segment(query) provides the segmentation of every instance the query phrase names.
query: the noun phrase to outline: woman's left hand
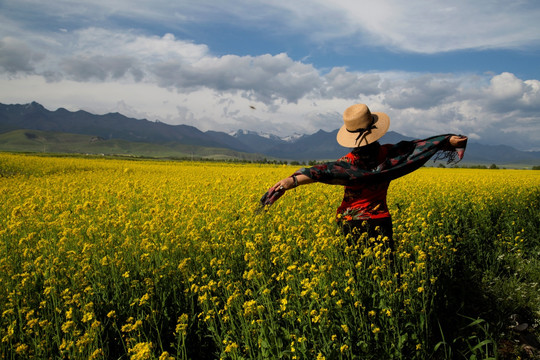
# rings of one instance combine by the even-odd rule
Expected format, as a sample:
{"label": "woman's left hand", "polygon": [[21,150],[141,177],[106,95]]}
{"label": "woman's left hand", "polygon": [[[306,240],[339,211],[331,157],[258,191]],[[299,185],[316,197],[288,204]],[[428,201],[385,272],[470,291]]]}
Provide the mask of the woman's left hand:
{"label": "woman's left hand", "polygon": [[455,148],[464,148],[467,143],[468,138],[465,136],[457,136],[453,135],[455,136],[451,136],[449,140],[450,145]]}

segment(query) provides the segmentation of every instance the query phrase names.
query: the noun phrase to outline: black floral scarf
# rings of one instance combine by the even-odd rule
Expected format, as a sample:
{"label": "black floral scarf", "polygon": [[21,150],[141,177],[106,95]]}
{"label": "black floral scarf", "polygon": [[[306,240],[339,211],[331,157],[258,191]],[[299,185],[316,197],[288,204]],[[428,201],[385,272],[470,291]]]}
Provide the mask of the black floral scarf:
{"label": "black floral scarf", "polygon": [[[463,158],[465,148],[454,148],[448,144],[452,134],[434,136],[426,139],[399,142],[391,147],[385,160],[372,170],[368,170],[357,167],[346,161],[328,162],[308,168],[301,168],[292,175],[305,175],[317,182],[335,185],[352,185],[367,184],[393,180],[410,173],[423,166],[434,155],[436,160],[446,159],[448,164],[457,163]],[[261,208],[272,204],[284,194],[285,190],[267,191],[260,200]]]}

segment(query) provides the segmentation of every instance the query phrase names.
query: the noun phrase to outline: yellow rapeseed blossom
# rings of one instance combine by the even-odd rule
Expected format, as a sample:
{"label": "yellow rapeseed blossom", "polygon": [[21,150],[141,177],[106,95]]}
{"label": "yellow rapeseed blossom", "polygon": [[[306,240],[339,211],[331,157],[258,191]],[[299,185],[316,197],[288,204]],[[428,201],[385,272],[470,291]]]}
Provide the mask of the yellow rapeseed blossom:
{"label": "yellow rapeseed blossom", "polygon": [[495,214],[497,233],[490,240],[503,256],[517,256],[504,264],[526,264],[527,246],[533,236],[528,226],[536,222],[540,172],[424,168],[392,182],[387,199],[394,224],[395,253],[390,255],[386,238],[369,238],[363,233],[357,245],[349,245],[336,222],[335,211],[344,195],[342,187],[314,184],[293,189],[267,210],[256,212],[260,196],[278,179],[289,175],[297,169],[293,166],[185,161],[122,160],[80,156],[76,158],[0,154],[0,352],[8,357],[62,358],[102,358],[111,352],[123,358],[187,358],[195,356],[200,333],[223,358],[332,358],[338,353],[371,354],[382,359],[397,356],[396,346],[382,339],[396,339],[395,329],[400,329],[404,354],[427,355],[434,330],[420,324],[430,323],[431,305],[465,244],[466,226],[476,226],[471,233],[483,233],[482,223],[475,216]]}
{"label": "yellow rapeseed blossom", "polygon": [[130,359],[135,360],[142,360],[151,359],[152,355],[152,343],[148,342],[142,342],[136,344],[131,348],[129,352],[130,356]]}
{"label": "yellow rapeseed blossom", "polygon": [[176,331],[177,334],[187,335],[188,319],[188,314],[182,314],[178,319],[175,331]]}

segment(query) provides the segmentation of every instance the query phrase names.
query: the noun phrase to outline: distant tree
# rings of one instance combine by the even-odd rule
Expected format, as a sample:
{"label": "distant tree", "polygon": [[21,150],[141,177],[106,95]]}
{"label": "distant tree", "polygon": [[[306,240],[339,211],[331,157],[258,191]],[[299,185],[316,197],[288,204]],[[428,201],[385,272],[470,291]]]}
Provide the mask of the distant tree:
{"label": "distant tree", "polygon": [[534,166],[533,165],[532,170],[540,170],[540,166]]}
{"label": "distant tree", "polygon": [[489,169],[499,169],[496,164],[495,165],[494,163],[490,165]]}

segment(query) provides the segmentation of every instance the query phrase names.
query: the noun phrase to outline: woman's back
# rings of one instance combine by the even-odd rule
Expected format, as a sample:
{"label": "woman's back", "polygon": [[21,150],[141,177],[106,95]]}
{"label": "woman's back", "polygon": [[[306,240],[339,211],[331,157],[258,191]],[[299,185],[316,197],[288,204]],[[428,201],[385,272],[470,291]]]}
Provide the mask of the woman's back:
{"label": "woman's back", "polygon": [[[347,220],[359,220],[376,219],[390,217],[386,201],[387,192],[390,182],[391,181],[387,181],[368,185],[364,184],[360,185],[345,186],[343,200],[341,204],[337,209],[337,213],[342,215]],[[372,170],[385,161],[388,151],[391,146],[385,145],[381,146],[377,141],[369,145],[357,148],[338,160],[347,162],[362,169],[368,170]]]}

